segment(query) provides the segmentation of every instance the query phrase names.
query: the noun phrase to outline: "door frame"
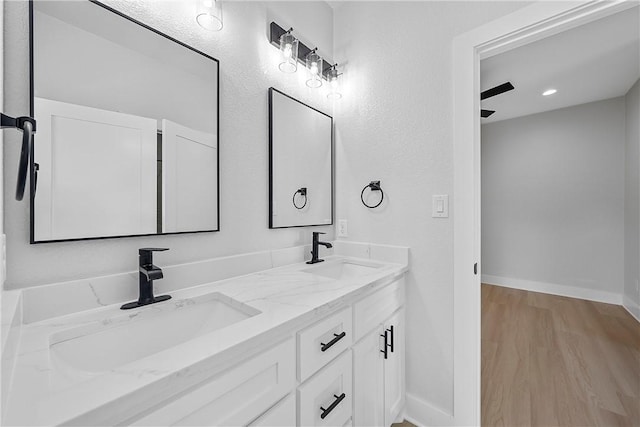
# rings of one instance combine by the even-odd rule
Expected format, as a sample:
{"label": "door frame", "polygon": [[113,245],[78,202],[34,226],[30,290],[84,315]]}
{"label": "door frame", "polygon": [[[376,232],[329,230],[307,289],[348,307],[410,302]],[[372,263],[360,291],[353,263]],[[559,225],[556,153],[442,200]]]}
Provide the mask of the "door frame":
{"label": "door frame", "polygon": [[[481,256],[480,127],[480,60],[550,36],[638,5],[638,0],[552,2],[540,1],[454,38],[453,46],[454,124],[453,157],[454,177],[453,214],[454,244],[454,357],[453,366],[454,396],[453,413],[450,419],[431,420],[437,424],[460,425],[480,425],[481,383],[481,291],[480,287],[481,267]],[[474,274],[474,263],[478,263],[478,274]]]}

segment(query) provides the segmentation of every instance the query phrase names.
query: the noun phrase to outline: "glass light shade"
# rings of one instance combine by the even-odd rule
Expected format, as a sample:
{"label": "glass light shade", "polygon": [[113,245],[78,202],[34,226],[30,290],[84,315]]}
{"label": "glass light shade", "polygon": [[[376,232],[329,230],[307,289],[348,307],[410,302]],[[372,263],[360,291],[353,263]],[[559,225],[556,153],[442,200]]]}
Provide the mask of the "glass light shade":
{"label": "glass light shade", "polygon": [[197,7],[196,22],[203,28],[212,31],[219,31],[223,28],[222,5],[220,0],[197,0]]}
{"label": "glass light shade", "polygon": [[279,69],[283,72],[288,73],[293,73],[297,71],[298,49],[298,41],[289,31],[280,37],[280,48],[282,56],[282,61],[279,65]]}
{"label": "glass light shade", "polygon": [[306,58],[306,65],[309,72],[309,79],[306,81],[306,85],[311,88],[319,88],[322,84],[323,59],[316,53],[315,49],[309,53]]}
{"label": "glass light shade", "polygon": [[328,73],[328,78],[330,87],[330,91],[327,96],[330,99],[338,99],[342,98],[342,94],[339,91],[339,83],[338,79],[339,75],[338,71],[335,66],[330,69]]}

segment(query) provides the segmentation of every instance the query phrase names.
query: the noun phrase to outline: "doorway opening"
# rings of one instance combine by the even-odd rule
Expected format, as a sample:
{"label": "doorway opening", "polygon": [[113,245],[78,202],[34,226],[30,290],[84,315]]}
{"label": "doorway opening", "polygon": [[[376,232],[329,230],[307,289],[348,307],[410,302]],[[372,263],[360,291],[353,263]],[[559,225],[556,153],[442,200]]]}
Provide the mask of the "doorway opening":
{"label": "doorway opening", "polygon": [[594,2],[574,4],[550,4],[543,2],[523,9],[503,18],[459,36],[454,42],[454,202],[454,310],[456,314],[454,330],[454,415],[456,423],[480,424],[481,404],[480,378],[481,368],[481,296],[480,279],[483,273],[483,265],[480,261],[481,255],[481,189],[480,100],[478,95],[481,91],[480,80],[480,61],[637,6],[637,3]]}

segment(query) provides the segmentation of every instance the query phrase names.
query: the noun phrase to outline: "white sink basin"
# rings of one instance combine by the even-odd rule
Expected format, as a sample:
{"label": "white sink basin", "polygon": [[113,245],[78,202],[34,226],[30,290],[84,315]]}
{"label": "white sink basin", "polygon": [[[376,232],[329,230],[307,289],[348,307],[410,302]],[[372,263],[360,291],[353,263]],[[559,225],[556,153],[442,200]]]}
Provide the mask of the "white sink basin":
{"label": "white sink basin", "polygon": [[55,333],[50,336],[50,354],[54,362],[79,370],[89,372],[99,372],[106,371],[154,354],[210,332],[224,328],[260,313],[255,309],[219,293],[213,293],[189,299],[173,299],[125,312],[100,323],[83,326]]}
{"label": "white sink basin", "polygon": [[305,269],[304,272],[321,276],[337,280],[344,280],[366,275],[375,272],[382,265],[373,263],[358,263],[350,261],[340,261],[338,262],[328,262]]}

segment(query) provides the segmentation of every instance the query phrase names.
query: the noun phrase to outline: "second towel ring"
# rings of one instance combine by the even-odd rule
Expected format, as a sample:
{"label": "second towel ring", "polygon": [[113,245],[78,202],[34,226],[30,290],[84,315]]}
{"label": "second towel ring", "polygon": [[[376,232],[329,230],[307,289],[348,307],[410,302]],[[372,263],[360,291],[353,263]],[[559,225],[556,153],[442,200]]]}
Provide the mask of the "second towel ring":
{"label": "second towel ring", "polygon": [[[292,201],[295,208],[299,210],[303,209],[306,205],[308,200],[307,195],[307,188],[305,187],[301,187],[303,188],[298,189],[293,195]],[[301,207],[296,204],[296,195],[299,194],[304,197],[304,203]]]}
{"label": "second towel ring", "polygon": [[[384,193],[381,187],[380,186],[380,181],[371,181],[370,183],[365,186],[362,190],[361,195],[361,200],[362,202],[366,207],[371,209],[376,208],[381,205],[384,199]],[[367,188],[370,188],[372,192],[373,191],[380,191],[381,195],[380,201],[375,205],[368,205],[364,200],[364,194]]]}

